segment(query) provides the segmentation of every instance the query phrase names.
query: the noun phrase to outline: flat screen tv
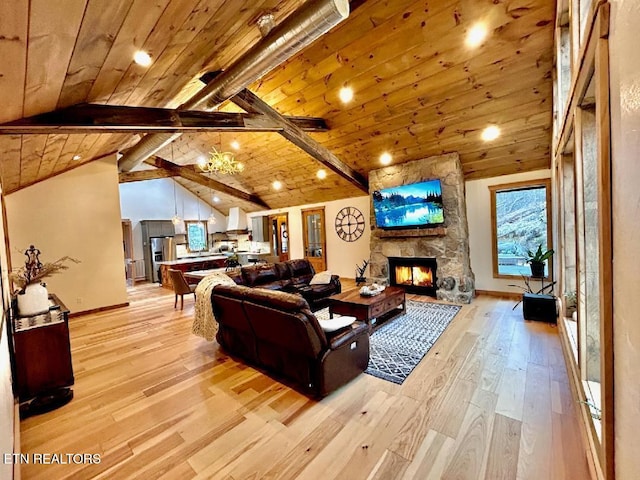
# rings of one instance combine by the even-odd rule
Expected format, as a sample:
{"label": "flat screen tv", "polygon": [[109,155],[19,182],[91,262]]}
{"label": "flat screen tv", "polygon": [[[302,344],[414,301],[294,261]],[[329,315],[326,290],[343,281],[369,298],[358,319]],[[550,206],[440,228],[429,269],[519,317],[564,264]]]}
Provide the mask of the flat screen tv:
{"label": "flat screen tv", "polygon": [[376,223],[377,227],[384,229],[425,228],[438,226],[444,224],[444,216],[441,185],[440,180],[435,179],[389,188],[381,189],[373,192],[373,205]]}

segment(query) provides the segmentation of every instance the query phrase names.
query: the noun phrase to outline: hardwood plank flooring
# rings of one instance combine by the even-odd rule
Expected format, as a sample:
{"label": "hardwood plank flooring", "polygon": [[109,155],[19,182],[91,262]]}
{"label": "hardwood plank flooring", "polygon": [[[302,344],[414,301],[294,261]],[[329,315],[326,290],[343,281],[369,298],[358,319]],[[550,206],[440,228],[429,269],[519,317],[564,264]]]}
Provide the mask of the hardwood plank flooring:
{"label": "hardwood plank flooring", "polygon": [[[70,319],[71,344],[76,380],[73,401],[60,409],[21,421],[21,453],[99,453],[100,464],[21,465],[22,479],[130,479],[350,479],[590,479],[584,447],[581,443],[577,412],[572,402],[556,326],[522,320],[521,310],[511,311],[512,301],[481,296],[463,308],[403,385],[396,385],[365,374],[318,402],[227,356],[217,345],[190,334],[194,302],[188,298],[182,311],[174,309],[172,291],[144,283],[128,290],[131,306]],[[433,301],[427,297],[408,296],[415,301]],[[352,287],[354,282],[345,280],[344,288]]]}

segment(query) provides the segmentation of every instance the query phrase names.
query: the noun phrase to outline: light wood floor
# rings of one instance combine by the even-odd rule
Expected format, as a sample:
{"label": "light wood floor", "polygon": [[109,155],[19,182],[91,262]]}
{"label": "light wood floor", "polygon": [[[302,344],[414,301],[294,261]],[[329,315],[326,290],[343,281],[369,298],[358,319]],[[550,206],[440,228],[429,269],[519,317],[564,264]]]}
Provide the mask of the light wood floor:
{"label": "light wood floor", "polygon": [[131,289],[131,307],[74,318],[70,321],[73,359],[76,378],[74,401],[58,410],[21,422],[22,453],[100,453],[100,465],[22,465],[23,479],[103,478],[234,479],[290,478],[303,479],[589,479],[589,475],[556,327],[522,320],[521,310],[512,311],[513,301],[479,297],[461,311],[402,387],[365,374],[321,401],[313,401],[219,352],[216,342],[211,343],[190,334],[194,300],[186,297],[184,311],[173,310],[173,293],[151,284]]}

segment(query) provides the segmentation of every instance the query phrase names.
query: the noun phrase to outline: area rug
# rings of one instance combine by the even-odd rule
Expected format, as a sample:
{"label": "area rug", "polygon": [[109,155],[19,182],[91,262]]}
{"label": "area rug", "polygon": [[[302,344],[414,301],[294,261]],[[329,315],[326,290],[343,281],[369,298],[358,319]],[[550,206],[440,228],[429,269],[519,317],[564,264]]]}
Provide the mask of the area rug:
{"label": "area rug", "polygon": [[[409,375],[434,344],[458,312],[462,307],[455,305],[412,301],[408,300],[405,313],[385,323],[374,332],[370,339],[370,359],[366,373],[397,384],[402,384]],[[318,318],[328,318],[328,308],[315,313]]]}

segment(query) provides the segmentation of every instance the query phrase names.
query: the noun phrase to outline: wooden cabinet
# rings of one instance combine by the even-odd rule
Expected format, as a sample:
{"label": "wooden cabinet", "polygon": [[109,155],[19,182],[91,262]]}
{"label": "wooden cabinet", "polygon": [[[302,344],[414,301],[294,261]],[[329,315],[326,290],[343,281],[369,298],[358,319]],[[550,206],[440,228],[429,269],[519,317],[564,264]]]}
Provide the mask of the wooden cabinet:
{"label": "wooden cabinet", "polygon": [[[14,316],[12,320],[13,353],[16,382],[16,392],[21,403],[34,399],[44,399],[51,403],[50,409],[66,403],[65,398],[70,399],[72,395],[68,387],[74,384],[74,378],[71,355],[68,324],[68,308],[54,295],[50,295],[51,310],[45,314],[27,317]],[[13,312],[17,312],[15,302]],[[60,400],[51,400],[57,396]]]}
{"label": "wooden cabinet", "polygon": [[175,228],[173,224],[170,220],[141,220],[141,227],[143,239],[152,237],[175,236]]}
{"label": "wooden cabinet", "polygon": [[266,216],[259,216],[257,217],[252,217],[252,235],[253,241],[260,242],[269,242],[269,218]]}

